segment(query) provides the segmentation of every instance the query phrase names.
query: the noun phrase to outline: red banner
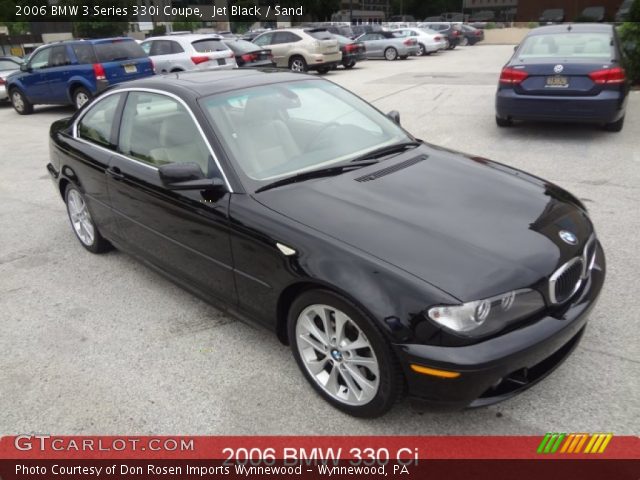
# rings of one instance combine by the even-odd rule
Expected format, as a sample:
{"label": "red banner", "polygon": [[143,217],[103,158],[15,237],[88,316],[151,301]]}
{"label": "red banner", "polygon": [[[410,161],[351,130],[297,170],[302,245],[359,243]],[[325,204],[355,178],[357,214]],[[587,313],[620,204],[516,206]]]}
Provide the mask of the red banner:
{"label": "red banner", "polygon": [[536,437],[494,436],[319,437],[311,436],[212,437],[86,436],[20,435],[0,438],[0,479],[123,478],[149,479],[222,478],[360,478],[380,477],[424,479],[444,475],[447,480],[476,478],[507,479],[588,479],[636,480],[640,479],[640,438],[607,434],[550,434]]}

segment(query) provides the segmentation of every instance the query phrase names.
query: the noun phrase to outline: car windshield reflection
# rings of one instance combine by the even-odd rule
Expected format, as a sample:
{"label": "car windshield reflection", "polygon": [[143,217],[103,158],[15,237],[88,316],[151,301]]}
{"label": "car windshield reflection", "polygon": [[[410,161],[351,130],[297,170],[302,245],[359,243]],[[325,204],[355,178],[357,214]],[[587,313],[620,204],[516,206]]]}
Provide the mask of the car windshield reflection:
{"label": "car windshield reflection", "polygon": [[205,98],[201,103],[207,116],[223,143],[226,151],[235,161],[244,175],[252,181],[261,183],[354,159],[385,146],[412,140],[394,122],[358,98],[332,83],[310,80],[248,88]]}

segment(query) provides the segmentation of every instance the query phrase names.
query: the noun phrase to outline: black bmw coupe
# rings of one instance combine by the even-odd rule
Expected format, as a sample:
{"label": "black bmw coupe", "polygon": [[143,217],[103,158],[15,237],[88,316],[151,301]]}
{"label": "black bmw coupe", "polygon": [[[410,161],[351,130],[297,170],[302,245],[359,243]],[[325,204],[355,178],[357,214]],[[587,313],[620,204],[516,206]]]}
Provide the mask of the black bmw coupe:
{"label": "black bmw coupe", "polygon": [[82,246],[94,254],[115,247],[136,256],[197,295],[241,317],[270,329],[290,348],[304,376],[324,399],[349,414],[367,418],[383,414],[405,393],[432,408],[459,408],[484,405],[504,399],[534,384],[561,363],[579,341],[605,278],[605,258],[584,205],[570,193],[544,180],[484,158],[472,157],[424,143],[400,127],[398,113],[385,115],[347,90],[318,77],[275,71],[239,70],[231,71],[181,73],[132,82],[111,88],[70,118],[54,122],[50,131],[51,161],[47,167],[67,207],[71,225]]}

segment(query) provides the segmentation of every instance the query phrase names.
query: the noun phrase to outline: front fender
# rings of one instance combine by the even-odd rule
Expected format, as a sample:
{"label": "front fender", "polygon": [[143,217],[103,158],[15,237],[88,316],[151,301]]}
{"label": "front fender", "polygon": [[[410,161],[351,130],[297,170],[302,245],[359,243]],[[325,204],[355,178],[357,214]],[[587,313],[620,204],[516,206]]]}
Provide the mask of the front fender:
{"label": "front fender", "polygon": [[[271,330],[281,331],[282,321],[286,321],[287,306],[291,303],[301,288],[326,288],[342,295],[357,305],[373,319],[392,342],[419,343],[433,341],[439,329],[424,319],[422,312],[432,304],[459,303],[456,299],[417,277],[363,251],[303,225],[270,209],[244,194],[238,194],[231,197],[231,238],[239,306]],[[296,252],[288,256],[278,248],[278,243],[291,248]]]}

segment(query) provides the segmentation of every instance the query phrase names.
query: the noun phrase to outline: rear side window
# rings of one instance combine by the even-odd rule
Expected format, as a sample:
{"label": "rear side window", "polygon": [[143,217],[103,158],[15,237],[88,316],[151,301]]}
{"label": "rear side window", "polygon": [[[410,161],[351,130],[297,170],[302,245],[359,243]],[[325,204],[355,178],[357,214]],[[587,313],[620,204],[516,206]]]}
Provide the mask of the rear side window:
{"label": "rear side window", "polygon": [[66,46],[57,46],[52,49],[50,57],[49,66],[53,67],[57,67],[69,65],[71,63],[68,54]]}
{"label": "rear side window", "polygon": [[600,58],[607,61],[611,59],[613,54],[612,39],[610,35],[605,33],[558,33],[560,34],[536,35],[528,37],[524,42],[518,56],[522,58],[550,57],[565,58]]}
{"label": "rear side window", "polygon": [[157,40],[153,42],[150,51],[150,55],[153,56],[168,55],[174,53],[172,45],[174,42],[166,40]]}
{"label": "rear side window", "polygon": [[89,111],[83,116],[78,125],[78,137],[107,148],[113,149],[114,147],[111,141],[111,135],[117,107],[123,94],[113,94],[99,101],[91,107]]}
{"label": "rear side window", "polygon": [[312,37],[317,40],[330,40],[334,38],[332,34],[325,30],[321,30],[323,31],[308,31],[307,33]]}
{"label": "rear side window", "polygon": [[293,43],[302,39],[291,32],[276,32],[273,39],[272,43],[275,44]]}
{"label": "rear side window", "polygon": [[226,46],[221,40],[215,39],[205,39],[192,42],[192,45],[197,52],[203,53],[210,52],[221,51],[228,50]]}
{"label": "rear side window", "polygon": [[141,58],[147,56],[142,48],[134,40],[114,40],[114,41],[102,43],[98,43],[94,45],[97,58],[99,63]]}
{"label": "rear side window", "polygon": [[77,45],[72,45],[72,49],[76,57],[78,64],[92,64],[97,63],[97,61],[92,45],[88,44],[75,44]]}

